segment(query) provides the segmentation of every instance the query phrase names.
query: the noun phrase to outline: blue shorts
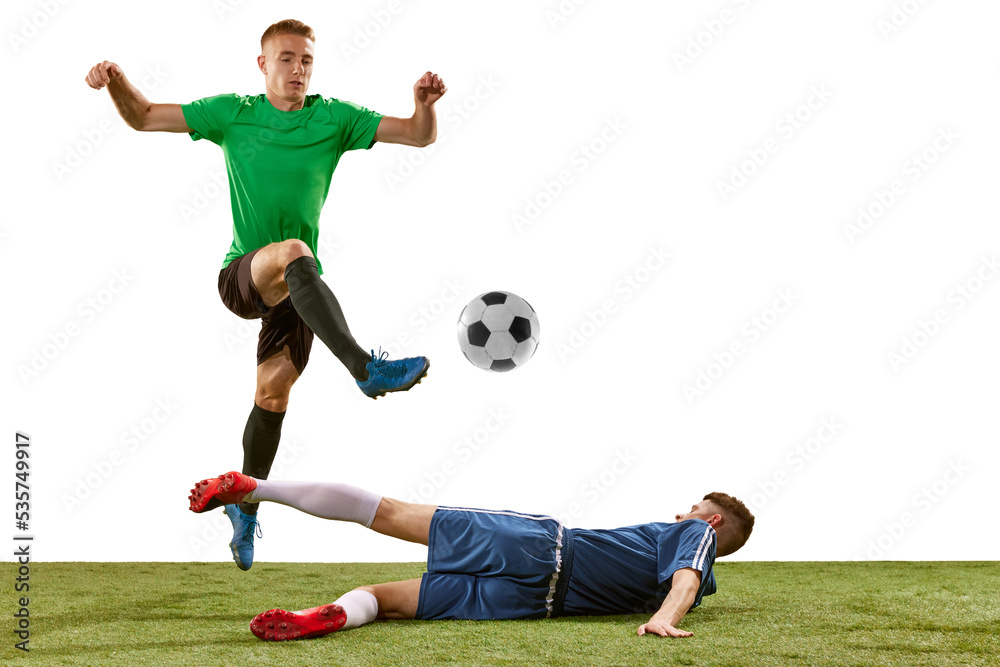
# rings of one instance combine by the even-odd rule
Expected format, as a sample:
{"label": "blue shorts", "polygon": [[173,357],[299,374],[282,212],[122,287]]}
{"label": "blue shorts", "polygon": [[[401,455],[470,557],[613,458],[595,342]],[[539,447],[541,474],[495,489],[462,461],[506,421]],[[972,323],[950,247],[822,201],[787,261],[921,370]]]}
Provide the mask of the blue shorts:
{"label": "blue shorts", "polygon": [[471,620],[545,618],[558,611],[557,594],[564,594],[559,581],[562,560],[564,529],[554,517],[506,511],[495,511],[464,508],[439,507],[432,517],[429,533],[427,572],[422,576],[416,618],[424,620],[453,619]]}

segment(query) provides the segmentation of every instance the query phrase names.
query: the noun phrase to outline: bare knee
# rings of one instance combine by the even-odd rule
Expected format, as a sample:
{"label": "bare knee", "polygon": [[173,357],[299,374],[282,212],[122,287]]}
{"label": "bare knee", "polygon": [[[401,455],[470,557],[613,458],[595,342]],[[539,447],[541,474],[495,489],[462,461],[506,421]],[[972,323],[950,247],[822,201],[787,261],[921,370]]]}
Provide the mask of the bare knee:
{"label": "bare knee", "polygon": [[290,391],[281,392],[273,389],[259,387],[255,396],[255,403],[260,407],[271,412],[286,412],[289,400]]}
{"label": "bare knee", "polygon": [[408,503],[390,498],[384,497],[379,505],[371,527],[373,531],[396,538],[425,545],[428,545],[430,523],[437,506],[431,505]]}
{"label": "bare knee", "polygon": [[258,366],[255,399],[256,404],[262,408],[274,412],[282,412],[286,411],[292,387],[299,375],[290,359],[287,345],[281,352],[267,360]]}
{"label": "bare knee", "polygon": [[251,278],[264,304],[270,307],[279,303],[288,296],[288,288],[284,278],[287,267],[290,263],[302,257],[314,257],[311,251],[305,243],[297,239],[290,239],[285,241],[274,243],[262,248],[254,257],[251,264]]}
{"label": "bare knee", "polygon": [[364,591],[374,596],[378,605],[377,614],[378,619],[402,620],[415,618],[419,602],[421,578],[403,581],[391,582],[369,586],[362,586],[353,590]]}
{"label": "bare knee", "polygon": [[293,261],[301,257],[313,257],[313,254],[307,244],[300,240],[296,239],[291,239],[274,244],[277,262],[282,266],[286,266]]}
{"label": "bare knee", "polygon": [[294,379],[282,378],[259,379],[255,396],[255,403],[263,409],[273,412],[286,412],[288,404],[291,388],[294,383]]}

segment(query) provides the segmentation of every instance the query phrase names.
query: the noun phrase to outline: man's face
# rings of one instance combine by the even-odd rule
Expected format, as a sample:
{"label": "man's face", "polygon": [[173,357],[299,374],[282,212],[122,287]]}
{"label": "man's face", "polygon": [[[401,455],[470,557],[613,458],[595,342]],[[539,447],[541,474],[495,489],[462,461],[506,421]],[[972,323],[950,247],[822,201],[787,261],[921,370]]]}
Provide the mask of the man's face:
{"label": "man's face", "polygon": [[304,36],[284,34],[273,37],[265,44],[264,53],[258,59],[261,70],[265,73],[266,86],[267,90],[281,99],[293,103],[298,103],[304,100],[309,84],[312,72],[314,51],[314,42]]}
{"label": "man's face", "polygon": [[677,514],[674,521],[679,522],[692,519],[700,519],[710,523],[711,518],[720,513],[718,508],[710,500],[703,500],[692,506],[691,510],[684,514]]}

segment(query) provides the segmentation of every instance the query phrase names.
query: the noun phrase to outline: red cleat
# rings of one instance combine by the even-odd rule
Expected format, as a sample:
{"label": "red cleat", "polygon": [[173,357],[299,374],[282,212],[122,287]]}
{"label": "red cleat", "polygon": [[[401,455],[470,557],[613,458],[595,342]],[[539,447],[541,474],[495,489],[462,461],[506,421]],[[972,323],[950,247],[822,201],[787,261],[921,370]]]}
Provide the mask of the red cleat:
{"label": "red cleat", "polygon": [[319,607],[293,612],[277,609],[273,609],[257,615],[250,623],[250,631],[260,639],[268,641],[281,641],[319,637],[340,630],[346,623],[346,613],[340,605],[328,604]]}
{"label": "red cleat", "polygon": [[257,481],[251,477],[235,471],[231,471],[216,478],[203,480],[196,483],[189,497],[190,504],[189,508],[192,512],[200,513],[222,505],[236,504],[241,502],[243,498],[257,487]]}

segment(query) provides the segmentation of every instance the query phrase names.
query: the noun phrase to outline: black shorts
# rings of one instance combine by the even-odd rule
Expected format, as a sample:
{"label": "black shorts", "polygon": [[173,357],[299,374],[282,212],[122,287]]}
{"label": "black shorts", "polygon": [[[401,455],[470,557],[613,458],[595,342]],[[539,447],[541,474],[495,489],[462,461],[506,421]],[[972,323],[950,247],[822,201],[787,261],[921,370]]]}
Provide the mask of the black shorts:
{"label": "black shorts", "polygon": [[297,372],[301,374],[306,366],[311,349],[314,334],[296,312],[289,297],[273,307],[266,306],[262,301],[251,277],[251,262],[258,249],[234,259],[230,264],[220,271],[218,285],[220,296],[227,308],[243,319],[263,319],[257,347],[257,364],[259,365],[288,346],[292,362]]}

